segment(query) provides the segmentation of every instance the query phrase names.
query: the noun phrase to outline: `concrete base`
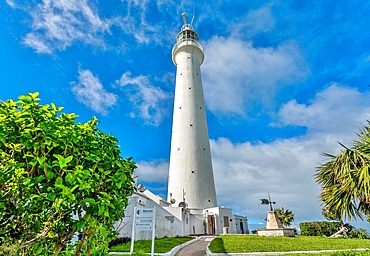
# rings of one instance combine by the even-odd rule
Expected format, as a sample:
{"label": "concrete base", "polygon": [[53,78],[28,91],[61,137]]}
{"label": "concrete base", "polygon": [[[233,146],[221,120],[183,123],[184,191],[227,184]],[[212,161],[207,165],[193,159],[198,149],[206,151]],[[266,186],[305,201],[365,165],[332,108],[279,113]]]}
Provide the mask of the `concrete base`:
{"label": "concrete base", "polygon": [[281,228],[277,229],[261,229],[257,231],[258,235],[261,236],[271,237],[278,236],[284,236],[291,237],[295,236],[295,230],[290,228]]}

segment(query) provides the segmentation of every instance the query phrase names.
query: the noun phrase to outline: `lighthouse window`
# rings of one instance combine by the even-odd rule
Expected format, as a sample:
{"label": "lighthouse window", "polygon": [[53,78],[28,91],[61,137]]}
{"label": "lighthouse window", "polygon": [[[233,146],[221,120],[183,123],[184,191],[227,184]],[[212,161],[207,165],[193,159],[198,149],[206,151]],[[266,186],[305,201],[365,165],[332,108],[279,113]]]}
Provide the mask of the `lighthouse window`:
{"label": "lighthouse window", "polygon": [[188,59],[190,59],[190,56],[188,56]]}

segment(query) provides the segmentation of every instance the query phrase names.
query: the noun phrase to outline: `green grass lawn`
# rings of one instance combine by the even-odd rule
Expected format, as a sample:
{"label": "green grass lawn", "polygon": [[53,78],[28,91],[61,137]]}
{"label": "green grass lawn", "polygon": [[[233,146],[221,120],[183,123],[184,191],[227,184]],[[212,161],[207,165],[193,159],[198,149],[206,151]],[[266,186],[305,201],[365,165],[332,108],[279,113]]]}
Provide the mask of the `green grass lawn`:
{"label": "green grass lawn", "polygon": [[[155,253],[164,253],[168,252],[172,249],[177,246],[193,239],[195,238],[191,237],[174,237],[172,238],[163,238],[155,239],[155,244],[154,249]],[[135,241],[134,246],[134,252],[138,252],[140,251],[148,253],[152,252],[151,251],[151,240],[138,240],[140,241]],[[111,253],[112,252],[129,252],[130,250],[131,242],[128,243],[119,245],[110,248]]]}
{"label": "green grass lawn", "polygon": [[[370,248],[370,240],[360,239],[338,238],[315,237],[311,236],[281,237],[266,237],[255,235],[219,235],[210,243],[209,249],[214,253],[231,253],[254,252],[278,252],[301,251],[328,250],[341,250],[363,248]],[[367,251],[365,255],[370,255]],[[345,254],[349,256],[354,254]]]}

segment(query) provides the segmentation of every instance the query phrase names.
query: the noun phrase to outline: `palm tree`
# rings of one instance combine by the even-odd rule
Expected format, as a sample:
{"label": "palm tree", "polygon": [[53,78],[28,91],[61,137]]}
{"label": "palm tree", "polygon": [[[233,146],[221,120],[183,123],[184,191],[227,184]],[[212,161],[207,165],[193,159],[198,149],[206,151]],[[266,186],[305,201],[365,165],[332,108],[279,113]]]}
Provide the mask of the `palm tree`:
{"label": "palm tree", "polygon": [[284,227],[286,227],[290,226],[292,221],[294,221],[294,214],[289,210],[288,209],[284,210],[283,206],[280,210],[280,208],[276,208],[274,211],[281,222],[282,223]]}
{"label": "palm tree", "polygon": [[369,120],[368,125],[363,127],[358,134],[358,140],[356,140],[351,148],[347,148],[342,143],[343,150],[336,156],[324,153],[324,155],[329,157],[329,161],[317,168],[315,176],[316,181],[322,188],[319,198],[323,203],[325,209],[330,212],[338,214],[339,216],[349,220],[356,219],[358,216],[361,220],[363,214],[368,215],[370,212],[370,126]]}
{"label": "palm tree", "polygon": [[331,212],[327,209],[323,207],[321,212],[324,218],[330,221],[338,221],[340,224],[342,228],[344,225],[344,221],[343,223],[342,216],[341,217],[340,213],[336,212]]}

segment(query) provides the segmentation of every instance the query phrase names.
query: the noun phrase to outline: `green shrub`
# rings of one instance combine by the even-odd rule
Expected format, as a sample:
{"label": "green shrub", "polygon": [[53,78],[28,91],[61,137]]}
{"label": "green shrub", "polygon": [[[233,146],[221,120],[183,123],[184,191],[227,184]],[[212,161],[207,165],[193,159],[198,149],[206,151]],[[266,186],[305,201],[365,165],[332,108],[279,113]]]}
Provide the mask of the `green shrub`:
{"label": "green shrub", "polygon": [[368,232],[364,229],[359,228],[361,229],[354,229],[350,231],[352,232],[349,232],[349,236],[352,238],[367,239],[369,239],[370,237]]}
{"label": "green shrub", "polygon": [[[339,231],[341,227],[340,223],[338,222],[319,221],[316,221],[312,222],[302,222],[299,224],[302,236],[330,236]],[[355,228],[349,224],[345,224],[345,226],[348,230],[348,232],[350,232]]]}

